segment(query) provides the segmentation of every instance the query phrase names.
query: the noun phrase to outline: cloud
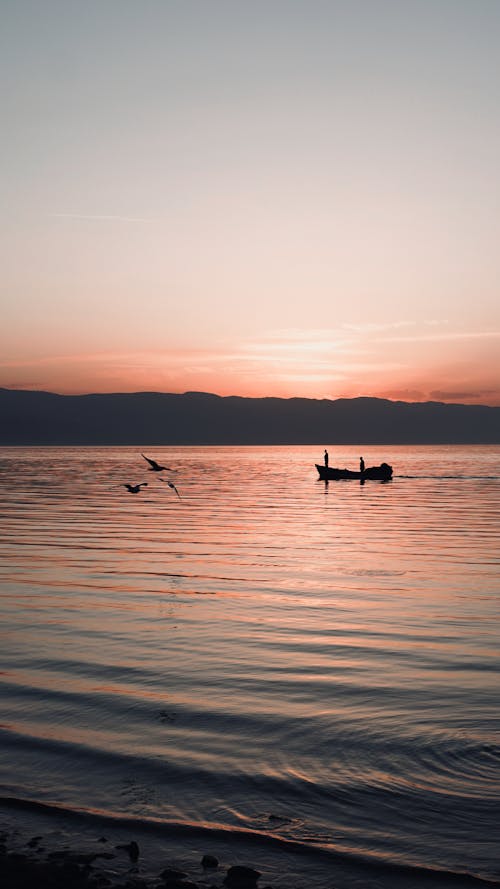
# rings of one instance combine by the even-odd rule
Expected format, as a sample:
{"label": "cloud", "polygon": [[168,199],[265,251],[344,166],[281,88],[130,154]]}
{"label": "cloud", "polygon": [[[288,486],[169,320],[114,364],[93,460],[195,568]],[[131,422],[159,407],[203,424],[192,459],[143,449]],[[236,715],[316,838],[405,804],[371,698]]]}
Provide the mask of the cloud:
{"label": "cloud", "polygon": [[27,381],[7,381],[0,383],[0,387],[3,388],[15,390],[32,390],[30,389],[39,390],[40,388],[40,382],[39,380],[35,382]]}
{"label": "cloud", "polygon": [[369,322],[358,324],[343,323],[340,329],[362,334],[415,326],[417,322],[413,321],[402,320],[400,321],[396,321],[383,323],[379,322]]}
{"label": "cloud", "polygon": [[427,333],[417,334],[410,336],[392,336],[384,337],[379,341],[384,342],[434,342],[469,341],[485,339],[493,339],[500,338],[500,331],[496,330],[489,330],[487,331],[462,331],[435,333]]}
{"label": "cloud", "polygon": [[455,401],[459,402],[472,401],[476,402],[481,399],[488,398],[492,396],[498,397],[498,391],[493,389],[476,389],[474,390],[434,390],[429,393],[429,397],[433,400],[446,401],[446,402]]}
{"label": "cloud", "polygon": [[[473,332],[466,331],[452,332],[447,331],[439,332],[424,330],[429,327],[433,329],[450,324],[447,319],[428,319],[421,322],[401,319],[390,322],[343,323],[335,328],[312,328],[308,329],[286,328],[264,332],[260,338],[248,341],[241,347],[242,351],[263,353],[268,350],[290,351],[300,349],[301,353],[327,351],[331,356],[341,354],[366,354],[366,348],[380,342],[395,343],[436,341],[488,337],[499,337],[500,333],[495,331]],[[389,335],[391,331],[397,331],[406,328],[416,328],[414,333],[395,335]]]}
{"label": "cloud", "polygon": [[154,222],[159,221],[154,218],[136,217],[117,215],[91,214],[56,213],[51,215],[51,218],[102,222],[113,221],[129,223],[145,223]]}
{"label": "cloud", "polygon": [[321,353],[331,363],[332,359],[341,354],[360,354],[359,338],[351,331],[344,330],[340,328],[304,329],[286,328],[263,332],[259,337],[241,341],[238,345],[238,352],[243,357],[249,357],[253,360],[276,360],[281,356],[290,360],[294,359],[301,362],[312,360],[318,360]]}
{"label": "cloud", "polygon": [[420,389],[405,388],[403,389],[395,389],[383,390],[379,392],[379,397],[397,401],[397,400],[404,401],[420,401],[424,400],[428,397],[426,392],[425,392]]}

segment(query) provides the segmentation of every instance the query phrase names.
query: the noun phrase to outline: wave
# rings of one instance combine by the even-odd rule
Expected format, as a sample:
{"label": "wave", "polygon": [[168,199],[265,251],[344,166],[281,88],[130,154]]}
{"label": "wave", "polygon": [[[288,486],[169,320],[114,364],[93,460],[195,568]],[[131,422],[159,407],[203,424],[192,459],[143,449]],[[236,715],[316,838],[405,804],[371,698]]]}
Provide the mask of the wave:
{"label": "wave", "polygon": [[81,825],[91,826],[104,830],[124,829],[138,837],[148,834],[159,837],[163,842],[177,838],[200,839],[208,844],[218,841],[229,841],[266,850],[273,854],[288,853],[298,854],[302,859],[314,858],[323,862],[326,869],[330,865],[342,865],[353,868],[366,876],[370,873],[374,875],[412,880],[411,885],[433,886],[452,885],[456,889],[471,887],[500,887],[500,880],[475,874],[391,861],[376,855],[355,853],[343,849],[327,848],[318,845],[285,838],[253,829],[226,826],[218,824],[202,824],[104,813],[88,809],[71,808],[47,803],[32,799],[0,796],[0,805],[4,810],[53,817],[62,817],[75,828]]}
{"label": "wave", "polygon": [[431,475],[409,475],[402,474],[398,475],[394,475],[393,478],[420,480],[426,480],[430,479],[435,480],[491,480],[496,481],[500,480],[500,476],[494,475],[453,475],[449,474]]}

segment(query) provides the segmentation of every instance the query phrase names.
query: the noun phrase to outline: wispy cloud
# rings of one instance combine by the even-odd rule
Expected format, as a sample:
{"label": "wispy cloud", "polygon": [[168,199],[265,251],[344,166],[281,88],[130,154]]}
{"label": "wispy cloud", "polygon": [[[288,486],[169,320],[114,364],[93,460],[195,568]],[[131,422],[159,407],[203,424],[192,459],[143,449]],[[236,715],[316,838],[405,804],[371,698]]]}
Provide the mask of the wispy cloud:
{"label": "wispy cloud", "polygon": [[382,338],[381,342],[434,342],[457,341],[469,341],[485,339],[493,339],[500,338],[500,330],[489,330],[487,331],[444,331],[440,333],[420,333],[409,336],[390,336]]}
{"label": "wispy cloud", "polygon": [[449,402],[467,402],[471,401],[476,402],[481,399],[488,399],[492,396],[498,397],[498,391],[493,389],[464,389],[460,390],[434,390],[430,391],[429,396],[431,400],[435,400]]}
{"label": "wispy cloud", "polygon": [[94,214],[60,213],[50,214],[50,218],[90,221],[105,222],[111,221],[114,222],[137,223],[147,223],[159,221],[157,219],[153,218],[116,215]]}
{"label": "wispy cloud", "polygon": [[377,323],[379,322],[353,323],[343,323],[340,329],[350,331],[354,333],[363,334],[376,333],[387,330],[390,330],[416,326],[416,321],[400,320],[401,321],[385,322]]}
{"label": "wispy cloud", "polygon": [[2,388],[10,389],[15,390],[40,390],[40,382],[38,379],[36,382],[28,381],[10,381],[8,380],[0,384]]}

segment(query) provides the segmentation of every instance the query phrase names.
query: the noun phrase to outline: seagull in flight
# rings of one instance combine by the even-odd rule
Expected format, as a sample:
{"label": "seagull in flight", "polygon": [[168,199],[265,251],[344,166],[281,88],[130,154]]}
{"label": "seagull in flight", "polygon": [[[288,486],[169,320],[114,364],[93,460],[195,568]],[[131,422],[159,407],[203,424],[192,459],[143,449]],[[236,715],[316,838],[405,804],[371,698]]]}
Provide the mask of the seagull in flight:
{"label": "seagull in flight", "polygon": [[154,460],[147,457],[141,453],[141,455],[150,465],[150,471],[158,472],[165,471],[175,472],[175,470],[169,467],[163,466],[159,464]]}
{"label": "seagull in flight", "polygon": [[133,485],[127,483],[123,485],[131,494],[135,494],[139,493],[142,487],[143,486],[147,486],[148,484],[147,482],[144,482]]}
{"label": "seagull in flight", "polygon": [[180,499],[182,499],[174,483],[168,480],[164,479],[160,479],[160,480],[165,482],[171,489],[173,489],[179,498]]}

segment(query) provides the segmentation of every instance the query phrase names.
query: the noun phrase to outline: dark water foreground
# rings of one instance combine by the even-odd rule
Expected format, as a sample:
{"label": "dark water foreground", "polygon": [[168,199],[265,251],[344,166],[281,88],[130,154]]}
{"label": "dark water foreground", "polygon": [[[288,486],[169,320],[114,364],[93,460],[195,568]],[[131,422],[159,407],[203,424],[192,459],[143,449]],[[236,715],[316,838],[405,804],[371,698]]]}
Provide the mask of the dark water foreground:
{"label": "dark water foreground", "polygon": [[0,873],[2,889],[46,889],[95,889],[106,886],[112,889],[222,889],[309,889],[345,889],[349,887],[420,889],[439,889],[446,886],[463,889],[500,886],[500,881],[422,867],[409,867],[363,857],[312,849],[305,844],[221,828],[201,829],[193,825],[171,825],[57,810],[39,805],[2,798],[0,802]]}
{"label": "dark water foreground", "polygon": [[[496,448],[399,448],[363,451],[369,465],[388,460],[396,472],[390,484],[321,483],[314,469],[319,449],[163,449],[150,454],[172,468],[180,497],[149,470],[138,449],[47,449],[4,449],[0,454],[0,704],[0,818],[10,869],[28,871],[34,859],[74,880],[164,885],[166,868],[179,870],[194,886],[223,887],[230,866],[251,866],[261,873],[257,887],[329,889],[499,885],[498,815],[500,808],[499,666],[500,454]],[[330,446],[331,461],[342,466],[357,465],[358,449],[342,452]],[[149,484],[135,497],[122,486],[146,480]],[[200,866],[205,854],[219,859],[216,870]],[[132,842],[140,848],[136,861],[126,851]]]}

